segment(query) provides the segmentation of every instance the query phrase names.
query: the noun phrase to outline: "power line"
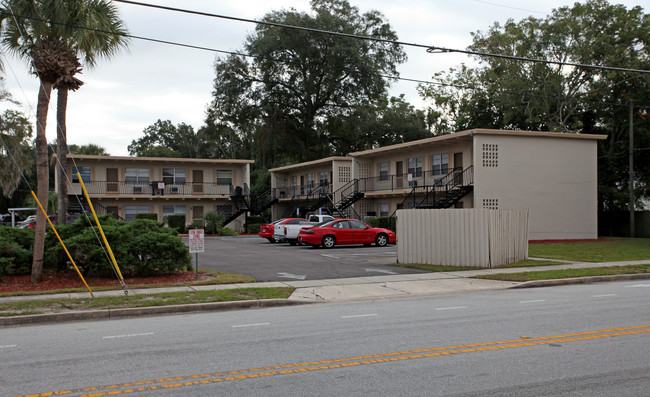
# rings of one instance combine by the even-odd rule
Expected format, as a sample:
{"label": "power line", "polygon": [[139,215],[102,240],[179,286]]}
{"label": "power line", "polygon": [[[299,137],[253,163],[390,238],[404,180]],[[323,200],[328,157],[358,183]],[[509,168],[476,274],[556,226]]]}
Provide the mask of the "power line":
{"label": "power line", "polygon": [[645,73],[650,74],[650,70],[646,70],[605,66],[593,65],[546,60],[488,53],[475,51],[452,49],[443,47],[420,44],[360,35],[345,33],[278,23],[223,15],[205,12],[158,5],[127,0],[113,0],[116,2],[170,11],[210,17],[269,26],[326,34],[330,35],[385,43],[426,49],[428,53],[442,53],[455,52],[478,56],[500,58],[530,62],[553,64],[564,66],[574,66],[574,67],[637,73]]}
{"label": "power line", "polygon": [[[14,14],[4,13],[4,14],[19,18],[34,20],[46,23],[50,23],[71,26],[77,28],[113,35],[117,34],[121,36],[133,39],[174,46],[218,53],[245,57],[259,59],[259,56],[233,51],[222,50],[209,47],[195,45],[129,34],[127,33],[116,33],[94,28],[78,25],[70,25],[59,22]],[[394,80],[410,82],[421,84],[434,85],[459,89],[477,91],[485,90],[485,88],[439,82],[395,76],[383,75],[379,74],[378,77]],[[571,98],[535,94],[529,91],[528,92],[520,91],[500,90],[502,94],[526,96],[532,98],[559,99],[566,99],[570,102],[578,101],[580,99],[575,97]],[[621,106],[628,106],[627,104],[615,103],[599,103],[600,105]],[[176,10],[174,8],[162,6],[154,6],[151,7]],[[114,0],[128,3],[145,4],[123,0]],[[187,11],[191,13],[214,15],[200,12]],[[254,22],[256,21],[237,18],[232,19]],[[269,23],[269,24],[284,27],[284,25],[280,24]],[[634,107],[645,108],[645,105],[638,105]],[[337,34],[334,32],[320,31],[319,32]],[[355,36],[362,39],[365,36]],[[303,28],[307,30],[315,30],[308,28]],[[299,27],[292,27],[298,29],[303,29]]]}

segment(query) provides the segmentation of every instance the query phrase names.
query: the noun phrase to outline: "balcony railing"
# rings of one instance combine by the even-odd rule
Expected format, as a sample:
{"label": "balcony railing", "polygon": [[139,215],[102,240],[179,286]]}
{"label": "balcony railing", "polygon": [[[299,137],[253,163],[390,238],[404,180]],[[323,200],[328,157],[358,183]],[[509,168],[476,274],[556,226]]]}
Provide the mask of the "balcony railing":
{"label": "balcony railing", "polygon": [[286,198],[303,199],[318,198],[322,194],[331,194],[332,185],[328,183],[324,184],[318,185],[309,185],[289,186],[273,188],[272,197],[276,199],[288,199]]}
{"label": "balcony railing", "polygon": [[455,172],[451,170],[443,170],[443,173],[428,171],[423,171],[406,174],[397,174],[380,176],[376,177],[360,178],[358,189],[363,192],[396,192],[411,191],[415,187],[419,187],[440,185],[443,181]]}
{"label": "balcony railing", "polygon": [[[156,181],[135,183],[122,181],[90,181],[92,182],[84,182],[89,195],[142,196],[221,196],[229,197],[231,193],[232,184],[220,184],[212,182],[193,183],[189,182],[178,184],[168,184]],[[71,192],[81,193],[81,188],[79,184],[75,183],[71,185]]]}

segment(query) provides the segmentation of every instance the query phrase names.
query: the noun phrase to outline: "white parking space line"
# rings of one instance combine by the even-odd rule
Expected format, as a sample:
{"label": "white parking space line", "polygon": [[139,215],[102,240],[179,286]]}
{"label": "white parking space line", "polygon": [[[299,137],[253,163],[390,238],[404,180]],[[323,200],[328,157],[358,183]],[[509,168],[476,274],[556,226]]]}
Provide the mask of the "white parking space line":
{"label": "white parking space line", "polygon": [[449,307],[437,308],[434,310],[438,311],[453,310],[465,309],[468,307],[466,306],[458,306],[456,307]]}
{"label": "white parking space line", "polygon": [[638,284],[636,285],[628,286],[625,288],[637,288],[650,287],[650,284]]}
{"label": "white parking space line", "polygon": [[236,328],[251,327],[261,326],[270,325],[270,323],[266,322],[268,323],[261,323],[247,324],[233,325],[232,328]]}
{"label": "white parking space line", "polygon": [[593,295],[592,297],[596,298],[607,297],[617,296],[617,294],[602,294],[600,295]]}
{"label": "white parking space line", "polygon": [[341,316],[342,319],[356,318],[367,317],[378,316],[378,314],[376,313],[369,313],[371,314],[367,314],[353,315]]}
{"label": "white parking space line", "polygon": [[17,345],[15,344],[11,345],[0,345],[0,349],[9,348],[17,347]]}
{"label": "white parking space line", "polygon": [[332,255],[326,254],[321,254],[321,256],[337,259],[340,259],[340,257]]}
{"label": "white parking space line", "polygon": [[118,335],[106,336],[102,337],[102,339],[111,339],[122,338],[135,337],[150,336],[156,334],[152,332],[148,332],[148,333],[127,334],[122,335]]}
{"label": "white parking space line", "polygon": [[522,304],[535,303],[544,302],[547,300],[542,299],[540,300],[535,300],[521,301],[518,303]]}

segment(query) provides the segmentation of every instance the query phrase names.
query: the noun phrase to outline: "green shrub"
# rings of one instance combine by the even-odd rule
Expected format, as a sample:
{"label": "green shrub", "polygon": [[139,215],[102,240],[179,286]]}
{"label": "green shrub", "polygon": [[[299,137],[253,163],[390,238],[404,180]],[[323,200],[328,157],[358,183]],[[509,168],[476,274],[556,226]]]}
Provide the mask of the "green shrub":
{"label": "green shrub", "polygon": [[175,214],[167,216],[167,223],[169,227],[170,228],[175,229],[178,233],[182,233],[185,231],[186,223],[186,216],[183,214]]}
{"label": "green shrub", "polygon": [[369,226],[382,228],[389,229],[395,231],[396,229],[396,222],[395,218],[386,216],[382,217],[365,217],[364,220]]}
{"label": "green shrub", "polygon": [[33,252],[34,231],[28,228],[24,229],[12,228],[8,226],[0,226],[0,276],[12,274],[25,274],[30,272],[32,262]]}
{"label": "green shrub", "polygon": [[155,213],[137,213],[135,219],[150,219],[148,220],[158,221],[158,215]]}
{"label": "green shrub", "polygon": [[218,230],[222,224],[225,219],[224,215],[216,211],[210,211],[205,214],[204,218],[205,228],[205,234],[218,234]]}
{"label": "green shrub", "polygon": [[248,233],[253,234],[258,234],[260,231],[261,224],[257,223],[255,224],[248,224]]}
{"label": "green shrub", "polygon": [[223,236],[237,236],[238,234],[236,231],[230,228],[226,227],[219,227],[216,234]]}
{"label": "green shrub", "polygon": [[[112,219],[109,214],[99,220],[123,276],[142,276],[156,274],[167,273],[178,270],[191,270],[191,258],[187,248],[175,230],[165,227],[163,223],[147,219],[139,219],[126,223]],[[97,227],[85,226],[81,220],[69,225],[62,225],[57,228],[76,264],[83,270],[84,274],[92,274],[102,276],[109,276],[114,275],[113,267],[100,243],[101,239]],[[49,266],[65,267],[68,259],[59,243],[48,234],[46,240],[46,255],[45,259]]]}

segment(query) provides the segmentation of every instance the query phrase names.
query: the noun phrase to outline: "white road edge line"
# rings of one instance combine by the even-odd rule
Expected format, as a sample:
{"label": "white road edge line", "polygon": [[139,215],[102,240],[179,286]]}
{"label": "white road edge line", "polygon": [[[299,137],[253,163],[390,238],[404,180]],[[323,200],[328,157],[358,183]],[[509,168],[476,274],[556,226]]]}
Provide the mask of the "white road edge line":
{"label": "white road edge line", "polygon": [[342,319],[356,318],[365,317],[378,316],[378,314],[376,313],[371,313],[369,314],[353,315],[341,316]]}
{"label": "white road edge line", "polygon": [[122,338],[131,337],[150,336],[156,334],[152,332],[148,332],[148,333],[127,334],[122,335],[118,335],[106,336],[102,337],[102,339],[109,339]]}
{"label": "white road edge line", "polygon": [[605,297],[617,296],[617,294],[602,294],[600,295],[593,295],[592,297],[596,298]]}
{"label": "white road edge line", "polygon": [[520,304],[535,303],[547,301],[545,299],[541,299],[539,300],[535,300],[521,301],[519,302]]}
{"label": "white road edge line", "polygon": [[0,349],[7,348],[17,347],[17,345],[15,344],[11,345],[0,345]]}
{"label": "white road edge line", "polygon": [[233,325],[232,328],[236,328],[249,327],[259,326],[270,325],[270,323],[266,322],[268,323],[261,323],[249,324]]}
{"label": "white road edge line", "polygon": [[466,306],[458,306],[456,307],[449,307],[437,308],[435,309],[436,311],[451,310],[465,309],[468,307]]}

